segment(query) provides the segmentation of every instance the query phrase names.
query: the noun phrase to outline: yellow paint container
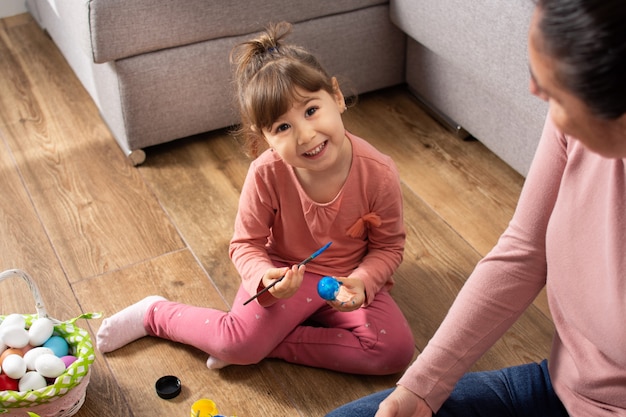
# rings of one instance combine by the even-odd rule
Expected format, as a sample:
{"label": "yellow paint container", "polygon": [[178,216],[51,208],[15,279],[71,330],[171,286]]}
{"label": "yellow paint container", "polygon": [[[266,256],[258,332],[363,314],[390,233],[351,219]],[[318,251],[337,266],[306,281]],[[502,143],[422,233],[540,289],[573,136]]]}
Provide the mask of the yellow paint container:
{"label": "yellow paint container", "polygon": [[215,416],[219,414],[216,405],[212,400],[208,399],[200,399],[192,404],[191,411],[191,417],[211,417]]}

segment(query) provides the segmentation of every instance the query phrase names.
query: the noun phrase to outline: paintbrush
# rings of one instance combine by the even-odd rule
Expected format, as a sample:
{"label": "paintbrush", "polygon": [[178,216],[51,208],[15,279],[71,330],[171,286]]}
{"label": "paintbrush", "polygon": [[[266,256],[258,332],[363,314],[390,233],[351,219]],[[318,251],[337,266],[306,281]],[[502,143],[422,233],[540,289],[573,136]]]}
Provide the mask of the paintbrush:
{"label": "paintbrush", "polygon": [[[298,268],[299,267],[308,263],[312,260],[318,256],[323,252],[330,246],[332,242],[329,242],[316,251],[311,255],[307,258],[298,264]],[[255,299],[262,294],[268,291],[279,282],[284,278],[284,275],[263,289],[242,304],[246,305]]]}

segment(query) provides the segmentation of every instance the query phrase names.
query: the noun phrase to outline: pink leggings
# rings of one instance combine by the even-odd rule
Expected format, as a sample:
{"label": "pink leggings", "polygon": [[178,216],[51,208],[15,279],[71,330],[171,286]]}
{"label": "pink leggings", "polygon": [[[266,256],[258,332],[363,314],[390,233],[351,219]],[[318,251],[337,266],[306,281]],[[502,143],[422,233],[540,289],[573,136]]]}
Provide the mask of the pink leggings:
{"label": "pink leggings", "polygon": [[241,286],[230,312],[207,308],[196,307],[168,301],[158,301],[149,308],[144,320],[144,326],[151,335],[193,346],[215,357],[231,364],[255,364],[266,358],[279,358],[293,363],[357,374],[384,375],[403,371],[411,361],[414,353],[414,340],[408,323],[388,292],[380,291],[369,306],[348,313],[335,311],[317,294],[317,283],[322,276],[306,272],[302,286],[292,298],[280,300],[268,308],[261,307],[255,300],[244,307],[243,303],[250,296]]}

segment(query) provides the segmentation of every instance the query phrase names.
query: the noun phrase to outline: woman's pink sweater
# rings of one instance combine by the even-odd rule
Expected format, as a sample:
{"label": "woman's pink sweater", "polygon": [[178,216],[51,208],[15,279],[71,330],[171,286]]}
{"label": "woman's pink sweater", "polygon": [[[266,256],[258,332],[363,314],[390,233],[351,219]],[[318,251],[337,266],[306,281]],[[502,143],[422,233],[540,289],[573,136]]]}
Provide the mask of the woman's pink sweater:
{"label": "woman's pink sweater", "polygon": [[550,375],[556,392],[571,416],[599,416],[626,415],[626,177],[625,160],[604,158],[588,150],[578,141],[559,132],[548,117],[540,143],[513,219],[495,247],[478,265],[459,294],[442,325],[422,353],[398,382],[423,398],[436,411],[447,397],[460,377],[496,342],[532,302],[541,289],[546,285],[550,309],[556,330],[549,362]]}

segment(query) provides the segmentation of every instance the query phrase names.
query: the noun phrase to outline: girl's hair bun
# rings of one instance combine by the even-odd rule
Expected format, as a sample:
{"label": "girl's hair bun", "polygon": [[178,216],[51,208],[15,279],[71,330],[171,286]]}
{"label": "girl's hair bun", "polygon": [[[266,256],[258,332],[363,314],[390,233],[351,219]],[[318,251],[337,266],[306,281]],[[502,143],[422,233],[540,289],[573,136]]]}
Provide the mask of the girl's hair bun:
{"label": "girl's hair bun", "polygon": [[255,54],[272,53],[279,52],[283,39],[291,33],[292,29],[292,25],[287,22],[281,22],[279,23],[269,25],[263,33],[256,39],[250,42],[255,44],[253,49]]}
{"label": "girl's hair bun", "polygon": [[238,95],[241,93],[241,89],[247,84],[252,76],[256,73],[281,50],[283,39],[291,33],[292,29],[292,25],[287,22],[272,23],[259,35],[253,39],[242,43],[234,47],[230,55],[230,61],[234,68],[234,74]]}

